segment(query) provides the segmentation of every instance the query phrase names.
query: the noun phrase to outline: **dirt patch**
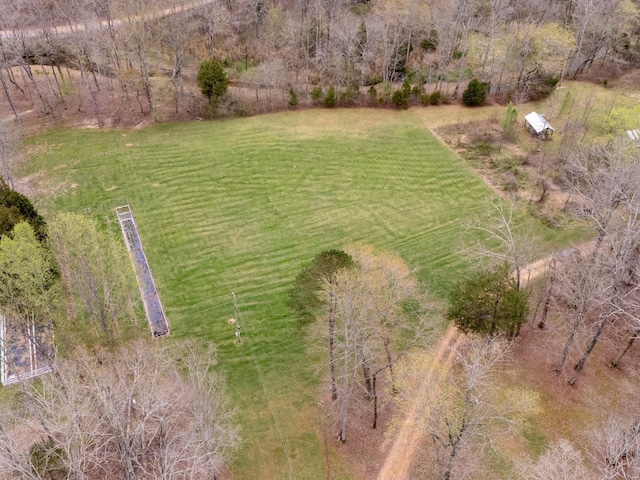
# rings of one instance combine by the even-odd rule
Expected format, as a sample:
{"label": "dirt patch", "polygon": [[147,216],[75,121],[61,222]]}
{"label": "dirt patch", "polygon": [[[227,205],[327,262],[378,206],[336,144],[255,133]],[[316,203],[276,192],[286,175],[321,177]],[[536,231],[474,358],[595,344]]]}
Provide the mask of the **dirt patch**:
{"label": "dirt patch", "polygon": [[114,185],[110,187],[104,190],[109,192],[114,190],[118,188],[118,187]]}
{"label": "dirt patch", "polygon": [[13,177],[13,188],[17,191],[32,199],[40,197],[46,197],[53,198],[64,192],[77,189],[80,184],[67,182],[55,183],[47,180],[47,175],[45,171],[40,171],[24,177]]}
{"label": "dirt patch", "polygon": [[[327,413],[322,422],[322,435],[324,439],[326,468],[327,473],[335,470],[330,452],[334,452],[342,459],[341,463],[347,464],[354,480],[368,480],[376,477],[381,468],[385,458],[387,432],[392,419],[392,415],[394,408],[394,400],[389,396],[385,395],[386,400],[380,402],[378,416],[378,425],[376,429],[371,428],[373,416],[372,409],[372,401],[364,395],[359,395],[355,400],[355,406],[350,414],[347,429],[347,441],[341,444],[338,438],[339,428],[331,412],[333,402],[328,391],[322,391],[320,401],[321,409]],[[382,381],[378,388],[383,392],[388,386]],[[332,478],[330,474],[326,478]]]}
{"label": "dirt patch", "polygon": [[75,125],[76,128],[85,129],[98,129],[100,128],[100,124],[96,121],[86,120],[80,122]]}
{"label": "dirt patch", "polygon": [[635,373],[640,366],[640,351],[637,347],[630,352],[619,369],[608,368],[609,361],[619,352],[620,343],[612,341],[620,333],[612,329],[604,335],[592,353],[582,374],[575,387],[569,386],[567,382],[573,371],[571,367],[576,361],[575,356],[562,373],[558,374],[554,370],[567,337],[562,327],[564,320],[557,316],[546,323],[548,327],[542,330],[529,324],[522,329],[519,345],[516,350],[515,363],[522,372],[520,383],[528,388],[533,388],[543,395],[545,405],[544,414],[537,419],[538,427],[550,443],[559,438],[565,438],[575,445],[588,450],[592,442],[591,433],[608,414],[616,412],[638,411],[640,403],[637,392],[640,387],[640,379]]}
{"label": "dirt patch", "polygon": [[627,90],[629,95],[635,98],[640,98],[640,92],[638,92],[638,85],[640,85],[640,68],[635,70],[631,70],[624,74],[616,80],[610,84],[615,88],[621,88]]}
{"label": "dirt patch", "polygon": [[17,191],[30,198],[36,198],[36,193],[40,190],[35,188],[34,184],[40,180],[44,177],[44,172],[41,171],[31,175],[23,177],[13,177],[13,188]]}

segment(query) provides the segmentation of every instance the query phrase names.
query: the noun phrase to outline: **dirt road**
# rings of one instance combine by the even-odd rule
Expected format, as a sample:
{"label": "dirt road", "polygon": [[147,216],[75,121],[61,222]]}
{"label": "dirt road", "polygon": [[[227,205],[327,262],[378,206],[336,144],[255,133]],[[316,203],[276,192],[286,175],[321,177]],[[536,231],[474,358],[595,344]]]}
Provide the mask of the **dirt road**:
{"label": "dirt road", "polygon": [[[50,27],[46,29],[37,28],[21,29],[18,34],[20,38],[28,38],[37,37],[43,35],[46,31],[48,34],[53,33],[59,35],[63,35],[79,33],[94,29],[98,27],[105,27],[109,25],[107,21],[96,21],[71,25],[62,25]],[[112,21],[111,25],[117,27],[127,23],[136,22],[145,19],[159,18],[173,14],[189,10],[212,2],[215,0],[198,0],[171,7],[155,12],[150,12],[143,16],[134,17],[126,20],[118,19]],[[4,30],[0,32],[0,39],[8,39],[16,36],[16,31],[12,30]]]}
{"label": "dirt road", "polygon": [[[429,391],[438,387],[440,383],[446,376],[455,358],[457,348],[462,341],[464,337],[452,324],[439,343],[431,365],[419,384],[415,386],[415,390],[410,394],[413,402],[400,428],[377,478],[379,480],[403,480],[409,478],[414,457],[417,449],[423,440],[424,434],[421,428],[420,416],[429,415],[429,406],[425,404]],[[594,242],[590,241],[562,251],[539,260],[528,266],[528,272],[523,279],[523,286],[546,272],[552,260],[565,253],[576,249],[585,254],[593,250]]]}
{"label": "dirt road", "polygon": [[[456,348],[464,336],[451,324],[440,342],[430,368],[412,394],[413,403],[390,450],[385,462],[378,476],[378,480],[401,480],[409,477],[416,449],[423,440],[424,433],[420,427],[420,417],[429,413],[425,408],[426,399],[431,389],[437,388],[440,382],[446,375],[456,355]],[[439,364],[443,368],[436,368]]]}

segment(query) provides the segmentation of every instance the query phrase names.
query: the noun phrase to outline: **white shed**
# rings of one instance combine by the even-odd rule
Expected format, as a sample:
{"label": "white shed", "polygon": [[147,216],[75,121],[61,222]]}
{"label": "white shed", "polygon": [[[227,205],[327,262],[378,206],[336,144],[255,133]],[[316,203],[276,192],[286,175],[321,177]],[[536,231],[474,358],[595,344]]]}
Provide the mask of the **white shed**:
{"label": "white shed", "polygon": [[525,116],[525,125],[528,131],[535,135],[544,139],[549,139],[555,130],[547,121],[544,116],[536,112],[531,112]]}

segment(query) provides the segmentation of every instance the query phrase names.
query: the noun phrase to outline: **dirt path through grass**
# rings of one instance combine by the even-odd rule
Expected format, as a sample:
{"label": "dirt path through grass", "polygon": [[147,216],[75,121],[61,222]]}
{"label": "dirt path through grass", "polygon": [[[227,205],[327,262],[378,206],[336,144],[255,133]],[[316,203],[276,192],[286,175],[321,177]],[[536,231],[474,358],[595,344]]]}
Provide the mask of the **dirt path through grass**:
{"label": "dirt path through grass", "polygon": [[[413,403],[402,424],[377,478],[379,480],[401,480],[409,478],[414,457],[416,451],[423,440],[424,434],[421,428],[420,416],[426,416],[430,413],[429,406],[425,405],[427,396],[430,390],[438,388],[441,382],[446,376],[455,358],[457,348],[465,336],[451,324],[439,343],[430,368],[412,394]],[[545,273],[553,259],[563,252],[569,252],[573,248],[568,248],[534,262],[528,267],[529,273],[524,280],[524,285]],[[573,247],[584,255],[592,251],[594,246],[594,240]],[[436,368],[439,364],[442,368]]]}
{"label": "dirt path through grass", "polygon": [[554,259],[562,260],[563,255],[567,255],[578,250],[583,256],[590,254],[594,250],[595,244],[595,240],[591,240],[577,245],[573,247],[569,247],[546,257],[536,261],[529,265],[527,269],[528,273],[523,281],[523,286],[526,286],[528,281],[532,281],[545,273]]}
{"label": "dirt path through grass", "polygon": [[[425,411],[420,407],[424,406],[429,391],[439,386],[440,381],[444,378],[453,362],[457,345],[461,342],[463,337],[455,326],[451,325],[440,342],[430,368],[424,377],[420,385],[416,387],[415,392],[412,396],[414,400],[413,404],[402,424],[383,466],[378,476],[378,480],[398,480],[408,478],[416,450],[423,438],[423,433],[420,427],[420,416],[429,415],[428,406]],[[442,364],[442,368],[435,368]]]}

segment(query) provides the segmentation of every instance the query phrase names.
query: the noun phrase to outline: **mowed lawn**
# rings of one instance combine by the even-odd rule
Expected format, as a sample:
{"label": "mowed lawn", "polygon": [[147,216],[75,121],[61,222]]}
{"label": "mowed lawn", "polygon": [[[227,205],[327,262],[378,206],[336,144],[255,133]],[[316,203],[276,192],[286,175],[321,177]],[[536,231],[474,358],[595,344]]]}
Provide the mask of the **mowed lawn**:
{"label": "mowed lawn", "polygon": [[[115,225],[114,207],[130,203],[173,333],[172,338],[195,337],[215,343],[243,431],[244,443],[232,466],[233,479],[324,478],[327,459],[331,462],[332,478],[352,478],[348,467],[331,453],[326,456],[319,425],[328,408],[317,404],[319,376],[306,351],[304,332],[286,307],[287,291],[298,272],[320,251],[360,241],[398,253],[414,268],[425,287],[441,298],[468,266],[457,254],[465,223],[484,212],[492,193],[474,173],[430,134],[416,113],[364,109],[360,110],[312,110],[225,121],[168,125],[130,131],[57,130],[31,138],[28,143],[29,159],[19,174],[30,175],[41,194],[35,202],[48,218],[57,211],[86,211]],[[245,342],[239,347],[234,344],[234,327],[227,322],[234,314],[232,292],[237,296]],[[563,242],[560,234],[538,227],[553,249]],[[272,410],[278,419],[291,459],[290,465],[272,417]],[[267,401],[254,361],[259,365],[272,406]]]}

